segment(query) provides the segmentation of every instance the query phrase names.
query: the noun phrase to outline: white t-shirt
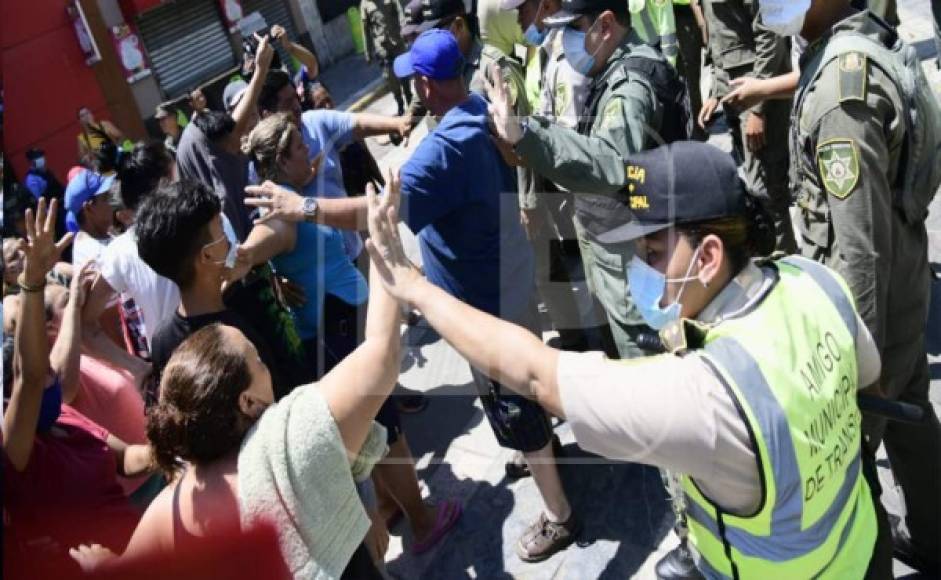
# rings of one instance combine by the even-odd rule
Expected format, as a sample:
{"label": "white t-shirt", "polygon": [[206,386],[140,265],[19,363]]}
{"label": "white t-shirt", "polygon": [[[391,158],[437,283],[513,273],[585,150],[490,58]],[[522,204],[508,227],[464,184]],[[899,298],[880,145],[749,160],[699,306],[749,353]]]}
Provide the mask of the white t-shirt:
{"label": "white t-shirt", "polygon": [[176,284],[153,271],[139,256],[134,229],[131,229],[114,239],[102,253],[99,259],[100,270],[103,277],[115,291],[132,298],[140,309],[143,317],[144,333],[149,345],[154,333],[164,319],[171,317],[180,304],[180,294]]}
{"label": "white t-shirt", "polygon": [[112,238],[98,239],[83,231],[79,231],[76,235],[72,248],[72,264],[78,268],[91,260],[97,260],[104,250],[109,244]]}

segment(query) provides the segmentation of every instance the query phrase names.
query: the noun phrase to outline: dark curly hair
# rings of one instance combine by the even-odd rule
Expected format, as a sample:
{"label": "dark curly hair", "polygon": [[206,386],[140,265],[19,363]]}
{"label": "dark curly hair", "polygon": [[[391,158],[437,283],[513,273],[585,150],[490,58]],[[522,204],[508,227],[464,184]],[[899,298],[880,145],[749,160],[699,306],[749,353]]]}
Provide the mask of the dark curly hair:
{"label": "dark curly hair", "polygon": [[177,348],[162,373],[159,402],[148,411],[147,432],[158,465],[169,474],[177,472],[180,459],[198,465],[205,465],[221,458],[240,446],[244,435],[255,421],[240,411],[238,401],[240,394],[250,387],[252,379],[244,354],[231,346],[224,335],[224,326],[218,323],[204,327],[192,335]]}

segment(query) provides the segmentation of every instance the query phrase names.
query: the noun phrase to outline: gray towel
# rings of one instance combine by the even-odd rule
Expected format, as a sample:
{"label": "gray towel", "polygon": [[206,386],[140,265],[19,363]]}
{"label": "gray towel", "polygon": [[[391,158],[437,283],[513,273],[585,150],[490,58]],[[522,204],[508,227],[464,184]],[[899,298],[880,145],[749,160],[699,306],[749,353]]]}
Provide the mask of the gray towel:
{"label": "gray towel", "polygon": [[316,384],[299,387],[267,410],[244,439],[238,458],[239,500],[242,526],[246,528],[261,519],[270,522],[277,528],[282,554],[295,579],[338,579],[368,530],[370,522],[355,488],[354,479],[361,480],[367,477],[373,466],[387,451],[385,429],[375,423],[359,455],[352,459],[346,452],[336,423]]}

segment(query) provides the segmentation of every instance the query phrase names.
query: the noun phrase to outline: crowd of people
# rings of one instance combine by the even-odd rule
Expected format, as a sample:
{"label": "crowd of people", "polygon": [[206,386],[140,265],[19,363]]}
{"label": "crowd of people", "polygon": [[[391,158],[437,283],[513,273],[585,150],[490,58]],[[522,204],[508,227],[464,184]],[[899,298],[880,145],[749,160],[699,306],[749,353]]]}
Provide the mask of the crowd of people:
{"label": "crowd of people", "polygon": [[[893,2],[857,7],[849,0],[749,1],[505,0],[421,0],[362,0],[367,57],[379,64],[399,108],[396,116],[338,111],[321,81],[316,57],[277,26],[247,42],[241,77],[230,80],[216,109],[197,88],[189,96],[190,117],[168,103],[154,113],[164,139],[130,143],[114,124],[79,110],[78,162],[62,185],[34,148],[25,180],[3,203],[4,571],[14,578],[90,574],[127,578],[156,565],[205,577],[222,551],[258,554],[231,577],[382,578],[390,527],[405,521],[412,554],[431,551],[459,524],[464,506],[454,499],[425,500],[400,413],[435,412],[426,397],[397,390],[402,327],[421,318],[468,361],[480,404],[498,443],[516,452],[505,468],[509,478],[533,477],[543,510],[515,543],[516,555],[537,563],[571,547],[587,525],[570,502],[558,468],[563,450],[551,418],[569,422],[579,448],[606,458],[657,466],[670,496],[680,545],[655,565],[658,578],[892,578],[892,554],[926,574],[938,574],[941,519],[941,427],[931,402],[925,337],[931,286],[925,218],[941,180],[941,110],[913,49],[899,38]],[[904,498],[904,513],[890,516],[882,505],[874,453],[883,444]],[[384,135],[413,149],[402,166],[382,173],[363,140]],[[720,114],[732,135],[732,154],[705,143]],[[411,262],[402,241],[406,228],[417,236],[421,264]],[[710,92],[702,95],[703,49],[711,63]],[[429,127],[421,142],[407,144],[419,122]],[[275,59],[277,43],[297,62]]]}

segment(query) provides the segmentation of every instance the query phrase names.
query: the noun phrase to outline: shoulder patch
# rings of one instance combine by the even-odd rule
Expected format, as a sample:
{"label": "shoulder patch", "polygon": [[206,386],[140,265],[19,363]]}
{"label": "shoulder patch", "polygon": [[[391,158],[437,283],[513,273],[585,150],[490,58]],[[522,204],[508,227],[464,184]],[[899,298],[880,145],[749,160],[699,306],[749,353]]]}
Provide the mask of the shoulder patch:
{"label": "shoulder patch", "polygon": [[860,172],[858,149],[855,141],[848,139],[832,139],[818,145],[816,153],[818,168],[822,183],[828,193],[841,200],[848,198],[854,191],[858,183]]}
{"label": "shoulder patch", "polygon": [[601,116],[602,116],[600,128],[607,128],[618,121],[622,115],[623,109],[623,103],[621,98],[612,98],[606,103]]}
{"label": "shoulder patch", "polygon": [[857,101],[865,101],[867,92],[868,76],[868,64],[866,55],[859,52],[849,52],[839,56],[839,84],[840,102]]}
{"label": "shoulder patch", "polygon": [[553,112],[556,117],[564,114],[570,102],[571,92],[568,85],[564,82],[558,82],[555,88],[555,92],[553,106]]}

